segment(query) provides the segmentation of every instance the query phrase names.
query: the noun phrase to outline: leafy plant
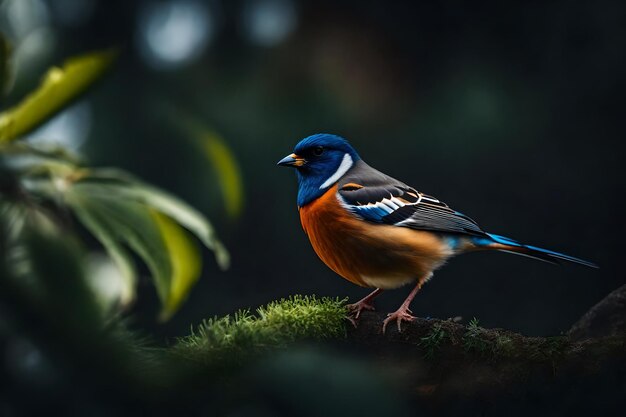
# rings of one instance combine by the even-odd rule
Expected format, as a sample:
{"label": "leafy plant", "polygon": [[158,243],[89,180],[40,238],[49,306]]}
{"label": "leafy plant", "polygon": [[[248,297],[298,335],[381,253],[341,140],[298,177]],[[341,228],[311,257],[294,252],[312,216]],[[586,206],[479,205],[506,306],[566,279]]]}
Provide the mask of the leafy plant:
{"label": "leafy plant", "polygon": [[202,244],[213,251],[218,265],[225,269],[229,262],[228,252],[217,238],[212,226],[202,214],[174,196],[144,182],[121,170],[108,168],[92,168],[85,166],[79,158],[64,149],[37,146],[18,140],[65,107],[103,75],[115,59],[115,51],[108,50],[92,53],[69,60],[63,66],[50,69],[38,89],[13,108],[0,113],[0,220],[7,224],[9,240],[7,245],[17,253],[26,229],[33,227],[57,234],[67,233],[72,219],[77,219],[101,244],[119,269],[124,281],[118,302],[124,307],[134,300],[137,275],[133,253],[148,266],[162,304],[161,319],[168,319],[180,306],[201,273],[201,257],[196,241],[191,238],[190,233],[196,236]]}

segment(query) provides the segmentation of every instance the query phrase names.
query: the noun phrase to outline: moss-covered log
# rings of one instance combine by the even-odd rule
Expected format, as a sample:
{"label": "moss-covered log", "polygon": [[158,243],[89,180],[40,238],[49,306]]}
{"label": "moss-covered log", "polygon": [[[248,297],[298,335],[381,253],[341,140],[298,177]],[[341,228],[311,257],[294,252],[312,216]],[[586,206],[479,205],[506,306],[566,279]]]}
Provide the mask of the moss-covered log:
{"label": "moss-covered log", "polygon": [[379,363],[398,368],[412,387],[412,391],[418,396],[430,396],[441,399],[474,397],[478,395],[490,397],[521,390],[528,380],[543,380],[542,390],[556,387],[604,378],[611,373],[611,378],[626,369],[626,336],[613,336],[575,341],[566,336],[542,337],[529,337],[503,329],[487,329],[479,327],[475,321],[465,325],[449,320],[423,319],[419,318],[412,322],[403,324],[402,332],[398,332],[395,328],[382,335],[381,324],[386,315],[380,313],[366,313],[361,319],[357,327],[349,329],[345,343],[351,346],[364,348],[376,357]]}
{"label": "moss-covered log", "polygon": [[394,328],[383,335],[381,323],[386,316],[382,313],[366,312],[361,318],[356,327],[349,327],[347,339],[349,343],[366,346],[375,349],[385,350],[392,346],[402,347],[421,358],[437,360],[438,358],[481,361],[495,364],[503,362],[518,361],[521,367],[533,364],[549,364],[553,366],[563,364],[580,362],[580,366],[592,370],[604,358],[626,353],[626,336],[613,336],[575,341],[566,336],[540,337],[529,337],[503,329],[487,329],[479,327],[477,321],[471,321],[467,326],[450,320],[427,319],[419,318],[412,322],[403,323],[401,333]]}
{"label": "moss-covered log", "polygon": [[178,354],[194,360],[209,363],[214,359],[248,354],[287,346],[295,342],[306,340],[330,340],[341,346],[352,346],[364,348],[381,356],[397,358],[399,353],[406,355],[405,360],[417,363],[424,363],[431,367],[435,364],[440,367],[446,364],[462,367],[479,363],[494,370],[506,368],[511,375],[523,375],[536,368],[544,368],[553,371],[559,368],[579,368],[581,372],[593,372],[607,360],[624,356],[626,352],[626,335],[616,335],[575,341],[566,335],[550,337],[529,337],[503,329],[486,329],[479,326],[477,320],[473,320],[467,325],[448,320],[418,318],[411,322],[403,323],[401,332],[391,325],[386,334],[382,334],[383,313],[365,312],[359,320],[357,326],[352,326],[346,318],[345,300],[296,296],[288,299],[273,302],[257,310],[256,314],[246,311],[237,312],[234,316],[207,320],[188,336],[180,340],[174,349]]}
{"label": "moss-covered log", "polygon": [[382,334],[383,313],[365,312],[355,328],[346,318],[345,301],[307,297],[295,297],[270,304],[258,310],[256,315],[243,311],[233,316],[204,322],[192,335],[181,340],[173,350],[177,355],[210,366],[233,366],[260,353],[292,346],[295,342],[314,341],[329,344],[349,355],[365,355],[369,363],[394,373],[413,397],[435,402],[456,399],[460,401],[475,401],[479,399],[512,398],[519,398],[533,389],[540,397],[550,397],[552,390],[571,390],[576,387],[586,394],[609,383],[614,390],[616,385],[625,384],[624,375],[626,368],[626,334],[580,340],[575,340],[566,335],[550,337],[529,337],[503,329],[486,329],[479,326],[477,319],[464,324],[449,320],[419,318],[412,322],[403,323],[402,332],[390,326],[386,334]]}

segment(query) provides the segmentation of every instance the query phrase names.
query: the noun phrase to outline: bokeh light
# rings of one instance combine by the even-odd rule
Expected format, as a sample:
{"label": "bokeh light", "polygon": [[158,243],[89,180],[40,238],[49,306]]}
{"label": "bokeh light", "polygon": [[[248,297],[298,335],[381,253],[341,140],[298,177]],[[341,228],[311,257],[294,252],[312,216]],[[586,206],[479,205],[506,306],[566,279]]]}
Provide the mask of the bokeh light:
{"label": "bokeh light", "polygon": [[119,303],[124,304],[130,300],[129,285],[125,280],[119,268],[110,257],[99,253],[92,253],[88,258],[86,267],[89,273],[87,275],[87,281],[97,300],[106,312]]}
{"label": "bokeh light", "polygon": [[191,63],[203,53],[212,36],[214,23],[212,15],[207,5],[203,2],[190,0],[178,0],[163,2],[152,2],[147,4],[140,10],[137,37],[138,49],[148,65],[156,69],[173,69]]}
{"label": "bokeh light", "polygon": [[24,38],[35,29],[47,25],[49,21],[49,11],[47,6],[42,0],[7,0],[1,3],[2,23],[2,27],[4,32],[16,42]]}
{"label": "bokeh light", "polygon": [[55,376],[51,364],[38,347],[29,340],[21,337],[16,337],[8,341],[5,352],[4,360],[6,368],[11,376],[16,380],[26,384],[44,386],[52,382]]}
{"label": "bokeh light", "polygon": [[50,12],[46,4],[41,0],[6,0],[0,4],[0,32],[7,36],[12,45],[12,58],[15,66],[18,70],[15,82],[19,83],[21,78],[27,78],[31,71],[36,70],[39,64],[45,62],[53,54],[56,43],[56,35],[50,24]]}
{"label": "bokeh light", "polygon": [[252,43],[260,46],[269,47],[274,46],[284,41],[295,30],[297,23],[297,18],[296,9],[294,3],[289,0],[248,0],[244,5],[242,15],[244,36]]}
{"label": "bokeh light", "polygon": [[76,150],[82,146],[91,132],[92,120],[92,110],[88,101],[81,101],[71,106],[44,124],[28,136],[28,140],[33,143],[67,147],[72,150]]}

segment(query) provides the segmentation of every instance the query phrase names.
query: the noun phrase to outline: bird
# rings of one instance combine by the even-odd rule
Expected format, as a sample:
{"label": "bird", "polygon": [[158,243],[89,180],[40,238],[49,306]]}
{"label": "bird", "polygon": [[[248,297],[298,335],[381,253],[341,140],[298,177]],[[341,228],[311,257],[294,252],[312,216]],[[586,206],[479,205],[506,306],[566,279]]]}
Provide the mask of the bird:
{"label": "bird", "polygon": [[486,232],[471,218],[451,208],[445,203],[369,166],[346,139],[333,134],[320,133],[303,138],[295,147],[292,153],[279,161],[277,165],[295,168],[298,182],[297,203],[301,224],[316,254],[329,268],[342,277],[358,286],[374,288],[373,292],[357,302],[348,305],[350,319],[355,325],[363,310],[374,310],[373,299],[386,290],[395,289],[408,284],[414,285],[406,299],[395,312],[389,313],[383,321],[382,330],[384,335],[388,324],[396,321],[400,333],[402,322],[415,321],[410,304],[424,284],[431,279],[433,273],[454,256],[470,252],[489,250],[507,252],[557,264],[561,261],[567,261],[593,268],[598,267],[593,263],[561,253],[522,243],[510,238]]}

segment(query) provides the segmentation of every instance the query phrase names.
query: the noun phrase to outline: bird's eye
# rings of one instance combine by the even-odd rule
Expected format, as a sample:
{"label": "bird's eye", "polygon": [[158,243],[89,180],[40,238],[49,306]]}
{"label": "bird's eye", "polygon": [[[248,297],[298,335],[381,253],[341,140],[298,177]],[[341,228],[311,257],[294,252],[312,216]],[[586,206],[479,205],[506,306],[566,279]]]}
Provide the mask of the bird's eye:
{"label": "bird's eye", "polygon": [[324,148],[322,146],[318,146],[313,149],[313,155],[316,156],[321,156],[324,152]]}

